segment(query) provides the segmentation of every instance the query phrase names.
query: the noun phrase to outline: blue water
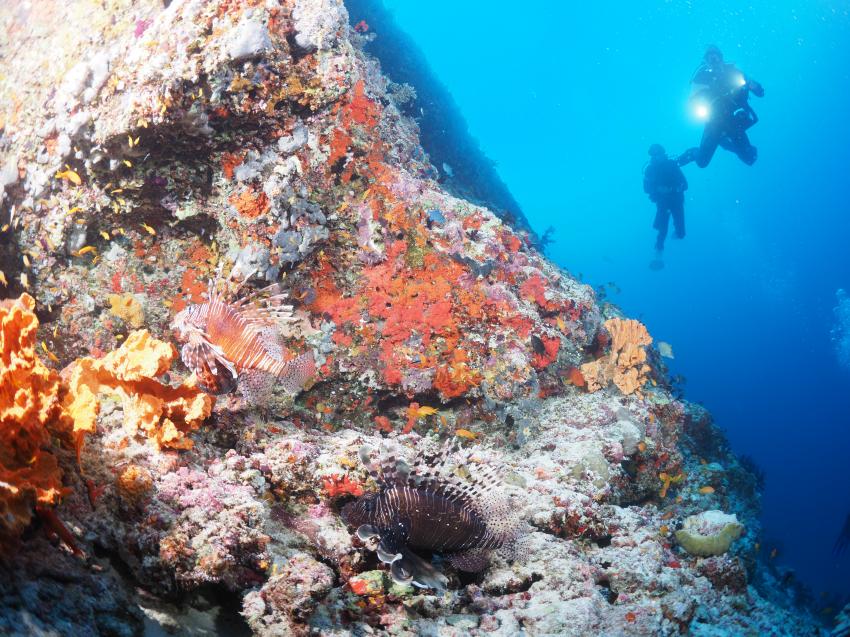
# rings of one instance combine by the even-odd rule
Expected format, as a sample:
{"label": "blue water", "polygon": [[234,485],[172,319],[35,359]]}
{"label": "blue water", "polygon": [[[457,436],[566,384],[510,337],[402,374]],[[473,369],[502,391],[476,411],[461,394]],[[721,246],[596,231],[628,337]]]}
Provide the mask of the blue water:
{"label": "blue water", "polygon": [[[850,555],[835,561],[830,551],[850,506],[850,366],[841,366],[836,290],[850,288],[850,77],[850,19],[847,1],[757,0],[752,1],[561,3],[530,0],[520,3],[491,0],[384,0],[398,22],[419,45],[433,69],[452,94],[484,152],[497,162],[500,174],[538,232],[554,225],[556,242],[548,252],[556,262],[596,286],[610,283],[608,295],[629,314],[643,319],[656,339],[673,345],[672,372],[687,377],[686,397],[705,404],[728,434],[736,453],[751,455],[767,474],[764,502],[765,547],[779,547],[777,562],[790,566],[814,590],[850,594]],[[749,133],[760,154],[752,168],[720,149],[708,169],[684,168],[691,187],[686,196],[687,238],[668,242],[663,272],[651,271],[654,209],[641,190],[641,171],[649,144],[658,141],[674,154],[698,143],[702,129],[686,108],[690,78],[707,43],[718,44],[728,59],[765,86],[766,97],[750,100],[762,120]]]}

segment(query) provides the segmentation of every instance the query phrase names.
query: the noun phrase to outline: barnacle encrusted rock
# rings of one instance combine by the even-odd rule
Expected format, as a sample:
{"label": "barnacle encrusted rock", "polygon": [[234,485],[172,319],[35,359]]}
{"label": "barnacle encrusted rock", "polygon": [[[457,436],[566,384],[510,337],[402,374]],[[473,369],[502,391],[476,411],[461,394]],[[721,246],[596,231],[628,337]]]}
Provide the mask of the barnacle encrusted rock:
{"label": "barnacle encrusted rock", "polygon": [[34,312],[35,301],[29,294],[23,294],[20,298],[0,302],[0,539],[16,536],[29,522],[35,505],[54,505],[63,493],[61,473],[55,457],[47,449],[50,435],[47,427],[57,424],[62,414],[60,399],[60,380],[58,374],[44,365],[36,354],[36,335],[38,320]]}
{"label": "barnacle encrusted rock", "polygon": [[744,528],[738,521],[735,514],[726,514],[718,510],[711,510],[686,518],[682,528],[676,531],[675,536],[680,545],[692,555],[703,557],[722,555],[728,551],[733,541],[737,539],[743,534]]}
{"label": "barnacle encrusted rock", "polygon": [[152,337],[146,329],[130,333],[121,347],[100,359],[86,357],[74,362],[69,371],[67,409],[74,419],[74,429],[80,443],[83,435],[94,431],[100,407],[99,394],[114,394],[120,399],[124,414],[124,426],[132,435],[140,430],[160,447],[186,449],[192,447],[192,440],[185,435],[196,428],[210,415],[215,398],[199,391],[192,378],[175,387],[157,379],[170,369],[176,354],[174,346]]}

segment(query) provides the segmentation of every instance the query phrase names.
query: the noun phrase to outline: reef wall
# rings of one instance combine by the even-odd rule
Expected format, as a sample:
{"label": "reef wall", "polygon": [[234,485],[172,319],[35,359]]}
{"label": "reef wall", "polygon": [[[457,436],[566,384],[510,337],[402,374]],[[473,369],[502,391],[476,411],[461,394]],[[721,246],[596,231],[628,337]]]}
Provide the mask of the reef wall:
{"label": "reef wall", "polygon": [[[18,375],[13,383],[0,373],[0,490],[17,516],[0,545],[0,633],[125,635],[203,629],[221,634],[661,635],[819,634],[815,620],[790,605],[759,556],[758,481],[733,455],[706,411],[676,396],[647,331],[538,253],[527,233],[504,223],[491,210],[447,192],[378,62],[364,53],[341,0],[116,2],[53,3],[43,0],[1,8],[0,77],[1,295],[11,300],[0,306],[0,362]],[[492,558],[485,571],[470,574],[438,561],[449,582],[445,593],[399,585],[339,517],[341,505],[376,486],[357,454],[364,445],[412,458],[440,451],[446,439],[466,447],[470,464],[497,468],[502,478],[492,483],[530,525],[525,555]],[[179,359],[171,321],[185,307],[203,302],[208,280],[221,270],[257,289],[275,281],[287,292],[294,314],[285,349],[312,355],[317,372],[296,396],[280,390],[259,404],[204,393]],[[35,486],[20,469],[35,457],[45,464],[50,481]]]}

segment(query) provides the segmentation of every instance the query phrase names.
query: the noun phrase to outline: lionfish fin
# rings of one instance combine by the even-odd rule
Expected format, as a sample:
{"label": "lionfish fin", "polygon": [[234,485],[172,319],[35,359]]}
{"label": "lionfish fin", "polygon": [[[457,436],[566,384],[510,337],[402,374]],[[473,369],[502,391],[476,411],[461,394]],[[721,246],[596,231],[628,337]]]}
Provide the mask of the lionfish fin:
{"label": "lionfish fin", "polygon": [[243,371],[239,378],[239,389],[248,405],[260,405],[266,403],[273,392],[275,384],[277,379],[275,375],[269,373],[258,369],[248,369]]}
{"label": "lionfish fin", "polygon": [[448,561],[456,568],[468,572],[479,572],[485,569],[489,563],[489,555],[490,551],[486,549],[470,549],[470,550],[454,553],[448,556]]}
{"label": "lionfish fin", "polygon": [[210,342],[202,332],[193,332],[188,342],[181,349],[181,358],[186,367],[194,373],[202,390],[211,394],[218,395],[232,392],[236,387],[238,375],[234,366],[224,355],[221,349]]}
{"label": "lionfish fin", "polygon": [[[426,488],[435,493],[469,507],[477,513],[486,524],[487,536],[485,543],[478,548],[492,548],[511,542],[524,533],[526,526],[522,521],[519,512],[512,507],[509,499],[501,488],[500,472],[492,466],[471,462],[468,450],[459,449],[455,440],[447,442],[436,454],[423,454],[415,464],[408,479],[408,486],[415,488]],[[462,477],[456,473],[456,467],[465,467],[468,471],[468,477]]]}
{"label": "lionfish fin", "polygon": [[316,367],[314,358],[312,352],[308,351],[285,363],[277,374],[278,382],[284,389],[288,393],[294,395],[300,392],[316,374]]}
{"label": "lionfish fin", "polygon": [[426,561],[411,551],[405,548],[391,563],[390,570],[392,578],[396,583],[405,584],[412,584],[421,588],[432,588],[440,592],[444,591],[448,582],[448,578],[440,572],[430,563]]}

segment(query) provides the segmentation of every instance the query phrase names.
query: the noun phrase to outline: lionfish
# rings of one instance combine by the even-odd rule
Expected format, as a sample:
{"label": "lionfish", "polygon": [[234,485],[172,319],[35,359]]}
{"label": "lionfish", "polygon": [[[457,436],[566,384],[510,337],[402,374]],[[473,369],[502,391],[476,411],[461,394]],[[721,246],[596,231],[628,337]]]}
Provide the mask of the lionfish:
{"label": "lionfish", "polygon": [[360,450],[360,458],[380,487],[379,491],[365,494],[344,506],[341,515],[346,524],[356,529],[356,536],[375,552],[383,563],[389,564],[392,577],[397,583],[411,583],[419,587],[443,590],[448,580],[444,575],[413,551],[419,550],[440,553],[459,570],[477,572],[487,568],[490,554],[497,551],[509,557],[516,557],[528,526],[511,507],[509,501],[500,486],[496,471],[489,467],[476,466],[475,474],[465,479],[453,472],[453,448],[447,444],[436,454],[421,456],[411,469],[390,454],[382,457],[379,469],[372,464],[369,455],[371,451],[367,446]]}
{"label": "lionfish", "polygon": [[289,325],[297,321],[293,314],[292,306],[283,304],[285,293],[274,293],[279,289],[277,284],[229,302],[218,288],[219,277],[209,282],[207,298],[204,303],[189,306],[175,316],[172,327],[181,344],[181,360],[197,377],[199,387],[207,393],[217,395],[231,393],[238,387],[249,404],[255,404],[269,394],[275,384],[280,384],[290,394],[298,393],[315,373],[315,363],[311,352],[304,353],[291,360],[285,360],[282,339]]}

